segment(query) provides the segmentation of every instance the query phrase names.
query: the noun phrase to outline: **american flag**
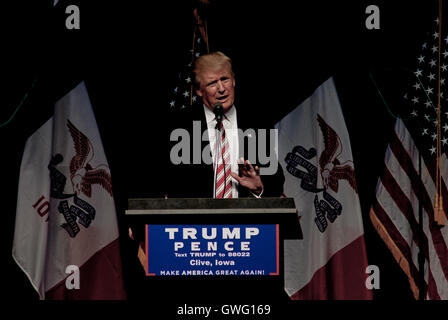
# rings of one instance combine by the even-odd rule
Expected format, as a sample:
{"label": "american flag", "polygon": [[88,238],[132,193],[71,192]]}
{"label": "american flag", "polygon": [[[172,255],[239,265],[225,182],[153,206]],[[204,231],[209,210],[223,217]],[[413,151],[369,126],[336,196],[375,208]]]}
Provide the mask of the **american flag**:
{"label": "american flag", "polygon": [[[382,238],[409,279],[410,286],[415,298],[434,299],[448,299],[448,225],[442,226],[435,221],[435,199],[438,188],[437,181],[441,181],[440,186],[445,219],[448,211],[448,191],[447,187],[448,169],[447,162],[448,136],[448,37],[445,24],[444,31],[439,35],[439,19],[434,19],[434,32],[428,33],[421,47],[412,76],[413,80],[403,98],[405,113],[401,119],[397,119],[393,135],[386,152],[384,172],[378,181],[375,201],[370,212],[371,221]],[[441,180],[437,179],[437,166],[438,142],[441,147],[440,152],[440,168]],[[438,103],[439,81],[440,83],[440,100],[441,112],[438,118]],[[418,258],[419,252],[424,258],[423,270]],[[441,135],[438,141],[438,129]],[[423,274],[424,281],[420,280]],[[422,219],[420,223],[420,211]]]}
{"label": "american flag", "polygon": [[200,26],[196,25],[194,29],[193,36],[192,48],[185,57],[186,58],[184,62],[181,70],[178,74],[175,84],[169,96],[169,109],[174,111],[184,109],[197,104],[202,105],[201,99],[194,93],[194,76],[192,71],[193,69],[194,61],[200,56],[208,52],[207,42],[202,35]]}

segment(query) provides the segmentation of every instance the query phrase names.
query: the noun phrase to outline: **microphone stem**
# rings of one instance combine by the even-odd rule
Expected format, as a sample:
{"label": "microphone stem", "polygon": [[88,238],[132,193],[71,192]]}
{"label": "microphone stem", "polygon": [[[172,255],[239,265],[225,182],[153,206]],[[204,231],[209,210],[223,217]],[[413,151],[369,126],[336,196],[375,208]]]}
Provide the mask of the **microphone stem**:
{"label": "microphone stem", "polygon": [[216,137],[215,146],[215,152],[214,163],[215,161],[214,168],[214,198],[216,198],[216,188],[217,178],[219,158],[219,154],[220,138],[220,133],[218,129],[219,123],[217,123],[215,128],[216,132],[215,137]]}

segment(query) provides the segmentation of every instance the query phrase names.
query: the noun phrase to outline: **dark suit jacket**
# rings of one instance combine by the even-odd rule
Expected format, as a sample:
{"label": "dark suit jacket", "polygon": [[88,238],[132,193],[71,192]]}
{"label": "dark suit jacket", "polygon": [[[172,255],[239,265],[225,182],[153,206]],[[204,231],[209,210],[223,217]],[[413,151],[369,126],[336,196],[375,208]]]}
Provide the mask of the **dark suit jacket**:
{"label": "dark suit jacket", "polygon": [[[201,162],[201,164],[183,164],[175,165],[168,159],[168,173],[169,178],[166,182],[166,190],[169,198],[174,198],[181,197],[190,198],[194,197],[201,198],[213,198],[213,188],[214,174],[213,165],[208,165]],[[190,141],[192,146],[193,128],[193,120],[201,121],[201,135],[207,128],[206,120],[204,111],[202,106],[181,113],[173,127],[176,128],[183,128],[189,132],[191,139]],[[277,197],[283,194],[284,175],[279,163],[276,173],[272,175],[262,175],[261,177],[264,187],[264,191],[261,197]],[[246,137],[246,146],[250,144],[249,139],[257,139],[257,128],[251,125],[251,119],[245,119],[237,112],[237,119],[238,127],[244,130],[251,128],[255,129],[255,136]],[[239,186],[239,197],[254,197],[246,188]],[[201,141],[201,153],[209,142],[207,141]],[[247,154],[247,148],[244,149],[244,159],[248,159]],[[170,148],[179,142],[178,141],[170,142]],[[193,148],[191,146],[190,151],[190,158],[192,159]],[[255,164],[261,166],[257,160]]]}

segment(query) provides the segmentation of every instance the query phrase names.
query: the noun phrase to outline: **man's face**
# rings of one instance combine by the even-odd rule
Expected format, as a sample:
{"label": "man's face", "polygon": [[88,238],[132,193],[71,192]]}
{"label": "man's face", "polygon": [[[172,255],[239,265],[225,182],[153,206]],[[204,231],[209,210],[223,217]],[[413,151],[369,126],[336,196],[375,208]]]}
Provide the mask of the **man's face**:
{"label": "man's face", "polygon": [[222,103],[223,109],[225,113],[231,108],[234,102],[234,95],[235,81],[228,67],[223,68],[223,69],[215,71],[207,70],[203,70],[200,75],[201,85],[200,83],[200,88],[196,90],[198,96],[202,97],[204,103],[209,109],[213,111],[213,106],[218,102]]}

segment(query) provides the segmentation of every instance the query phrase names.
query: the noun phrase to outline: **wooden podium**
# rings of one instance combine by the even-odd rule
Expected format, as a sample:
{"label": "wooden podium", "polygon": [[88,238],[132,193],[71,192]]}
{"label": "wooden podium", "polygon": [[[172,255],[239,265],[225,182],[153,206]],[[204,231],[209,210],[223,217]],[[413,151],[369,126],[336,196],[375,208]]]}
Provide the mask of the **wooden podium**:
{"label": "wooden podium", "polygon": [[[158,297],[163,290],[168,296],[170,292],[189,291],[193,290],[195,294],[189,294],[188,298],[206,299],[216,301],[228,297],[246,299],[249,295],[254,297],[253,292],[258,296],[275,298],[277,294],[284,293],[283,286],[284,281],[283,274],[283,239],[302,239],[302,232],[293,198],[255,198],[221,199],[200,198],[142,199],[129,199],[126,214],[127,219],[138,239],[147,239],[145,232],[146,225],[172,225],[181,226],[185,225],[218,226],[256,226],[273,225],[277,227],[278,258],[277,266],[278,274],[265,276],[254,275],[170,276],[148,276],[143,280],[148,290],[158,290]],[[220,294],[210,296],[210,291],[217,292],[217,287]]]}

